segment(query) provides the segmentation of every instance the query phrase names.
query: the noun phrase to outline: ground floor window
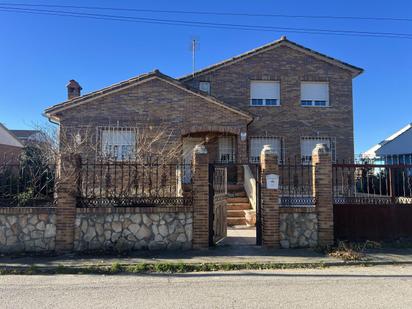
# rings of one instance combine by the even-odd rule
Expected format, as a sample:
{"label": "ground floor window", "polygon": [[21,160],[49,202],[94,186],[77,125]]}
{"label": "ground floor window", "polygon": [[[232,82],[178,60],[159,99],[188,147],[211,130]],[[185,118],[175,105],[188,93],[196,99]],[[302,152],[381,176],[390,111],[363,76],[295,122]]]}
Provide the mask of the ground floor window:
{"label": "ground floor window", "polygon": [[220,136],[218,139],[218,150],[219,152],[218,157],[218,161],[221,163],[231,163],[235,162],[235,137],[233,136]]}
{"label": "ground floor window", "polygon": [[336,143],[334,138],[328,137],[302,137],[301,140],[300,144],[301,148],[301,157],[302,163],[307,164],[309,164],[312,160],[312,152],[318,143],[319,144],[324,144],[328,147],[331,152],[332,156],[332,160],[335,161],[336,153],[335,148],[336,150]]}
{"label": "ground floor window", "polygon": [[260,161],[260,154],[265,144],[266,145],[270,145],[273,150],[278,154],[278,158],[279,162],[283,162],[283,143],[281,138],[279,137],[251,137],[250,140],[250,153],[249,158],[251,163],[259,163]]}
{"label": "ground floor window", "polygon": [[137,128],[125,127],[119,127],[98,127],[98,133],[100,145],[99,149],[100,157],[107,159],[117,160],[115,161],[129,160],[134,158],[136,148],[137,140]]}

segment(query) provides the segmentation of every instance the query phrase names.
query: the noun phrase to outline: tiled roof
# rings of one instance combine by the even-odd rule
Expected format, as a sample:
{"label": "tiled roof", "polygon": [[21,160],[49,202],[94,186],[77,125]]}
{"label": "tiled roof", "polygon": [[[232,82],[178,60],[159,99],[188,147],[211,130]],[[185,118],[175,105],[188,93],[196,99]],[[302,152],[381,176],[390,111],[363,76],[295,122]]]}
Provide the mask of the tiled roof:
{"label": "tiled roof", "polygon": [[264,51],[277,47],[282,46],[288,46],[294,48],[312,55],[322,60],[338,66],[348,70],[352,72],[353,77],[355,77],[363,72],[363,69],[344,62],[339,60],[320,53],[316,51],[303,46],[289,40],[284,36],[275,41],[231,58],[210,66],[200,70],[194,73],[186,75],[177,80],[185,81],[197,76],[205,74],[218,69],[224,66],[232,64]]}
{"label": "tiled roof", "polygon": [[244,117],[249,118],[251,121],[253,118],[250,114],[244,111],[228,105],[214,97],[204,92],[189,86],[173,78],[162,73],[158,70],[143,74],[133,78],[112,85],[97,91],[92,92],[52,106],[45,110],[45,114],[48,118],[52,118],[57,112],[74,107],[85,102],[99,97],[128,87],[152,78],[158,78],[166,81],[178,87],[183,88],[188,91],[212,102],[222,107],[237,113]]}

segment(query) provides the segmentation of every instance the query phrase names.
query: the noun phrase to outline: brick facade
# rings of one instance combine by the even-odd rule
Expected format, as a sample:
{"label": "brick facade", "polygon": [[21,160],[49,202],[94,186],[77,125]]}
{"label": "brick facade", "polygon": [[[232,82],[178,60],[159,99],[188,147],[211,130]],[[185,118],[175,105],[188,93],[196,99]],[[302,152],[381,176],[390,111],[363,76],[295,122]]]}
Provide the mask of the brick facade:
{"label": "brick facade", "polygon": [[[317,137],[318,136],[336,138],[336,153],[339,160],[353,158],[354,149],[353,120],[352,75],[350,71],[319,59],[286,46],[279,46],[235,62],[210,71],[200,72],[194,78],[190,77],[184,78],[184,82],[196,88],[200,81],[209,81],[211,85],[211,94],[227,104],[243,110],[253,115],[254,120],[248,127],[248,137],[255,137],[270,136],[283,138],[285,157],[300,156],[300,137]],[[270,80],[280,82],[280,106],[250,106],[250,84],[251,80]],[[302,107],[300,101],[300,84],[303,81],[329,82],[329,107]]]}

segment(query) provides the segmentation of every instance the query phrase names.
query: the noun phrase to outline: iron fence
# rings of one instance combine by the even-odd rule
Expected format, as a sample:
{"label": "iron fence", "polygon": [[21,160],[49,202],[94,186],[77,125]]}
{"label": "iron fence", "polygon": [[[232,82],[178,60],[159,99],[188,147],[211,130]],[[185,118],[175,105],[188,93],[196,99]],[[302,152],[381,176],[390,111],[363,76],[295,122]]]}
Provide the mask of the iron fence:
{"label": "iron fence", "polygon": [[17,159],[15,162],[11,163],[4,162],[0,167],[0,207],[37,207],[44,206],[49,207],[53,206],[54,202],[55,174],[55,165],[43,164],[38,164],[31,162],[19,162]]}
{"label": "iron fence", "polygon": [[283,164],[279,165],[279,177],[280,201],[282,207],[309,207],[315,205],[315,198],[313,195],[313,166],[307,162],[302,162],[296,158],[293,160],[287,159]]}
{"label": "iron fence", "polygon": [[227,194],[227,181],[228,183],[227,177],[228,179],[227,167],[217,166],[215,168],[214,166],[213,177],[213,187],[214,193],[215,195],[222,194]]}
{"label": "iron fence", "polygon": [[333,165],[333,194],[335,204],[412,204],[412,165],[402,164],[371,164],[367,163],[361,164],[341,163]]}
{"label": "iron fence", "polygon": [[81,164],[81,169],[79,181],[79,190],[78,207],[148,207],[174,205],[180,206],[191,205],[192,201],[191,188],[191,166],[186,164],[166,164],[155,162],[143,163],[132,161],[105,161],[101,160],[96,162],[86,162]]}

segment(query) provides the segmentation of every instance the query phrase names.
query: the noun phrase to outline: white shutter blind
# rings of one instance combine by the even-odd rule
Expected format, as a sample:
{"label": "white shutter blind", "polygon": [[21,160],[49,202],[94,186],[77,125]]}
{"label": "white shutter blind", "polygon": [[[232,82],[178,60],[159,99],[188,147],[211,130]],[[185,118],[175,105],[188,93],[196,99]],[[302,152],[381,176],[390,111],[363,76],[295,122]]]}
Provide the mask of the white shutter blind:
{"label": "white shutter blind", "polygon": [[251,99],[278,99],[279,101],[280,95],[280,84],[279,82],[265,81],[252,81],[251,84]]}
{"label": "white shutter blind", "polygon": [[234,152],[235,154],[234,143],[234,137],[232,136],[223,136],[225,137],[220,137],[218,138],[219,152],[219,156],[218,160],[221,162],[229,163],[234,162],[235,158]]}
{"label": "white shutter blind", "polygon": [[119,128],[107,129],[101,129],[101,141],[102,153],[105,157],[109,157],[118,160],[129,159],[133,153],[135,149],[136,139],[136,134],[135,130],[125,128],[123,129]]}
{"label": "white shutter blind", "polygon": [[329,90],[328,83],[310,82],[302,82],[301,85],[301,100],[310,101],[327,101],[328,103],[329,97]]}
{"label": "white shutter blind", "polygon": [[260,158],[260,154],[265,144],[266,145],[270,145],[273,151],[274,150],[278,155],[280,160],[281,158],[281,142],[279,138],[269,137],[257,137],[255,138],[251,138],[250,141],[250,161],[253,163],[259,163]]}

